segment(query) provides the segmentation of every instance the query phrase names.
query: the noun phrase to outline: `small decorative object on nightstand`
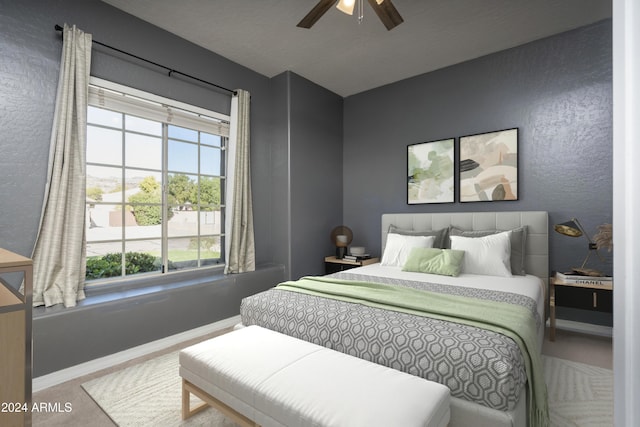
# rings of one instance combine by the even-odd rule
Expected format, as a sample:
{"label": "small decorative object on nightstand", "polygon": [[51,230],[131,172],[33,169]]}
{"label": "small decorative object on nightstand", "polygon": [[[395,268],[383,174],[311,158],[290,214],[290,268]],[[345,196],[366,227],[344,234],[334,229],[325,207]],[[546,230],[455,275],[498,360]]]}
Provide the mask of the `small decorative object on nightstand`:
{"label": "small decorative object on nightstand", "polygon": [[603,276],[600,271],[585,267],[593,251],[594,251],[600,260],[603,261],[602,255],[597,250],[603,248],[607,248],[610,252],[612,248],[612,231],[611,224],[603,224],[598,227],[598,232],[595,237],[595,243],[590,237],[577,218],[572,218],[571,220],[554,226],[555,231],[563,235],[571,237],[579,237],[584,236],[588,242],[588,252],[581,266],[572,268],[574,272],[584,275],[595,276]]}
{"label": "small decorative object on nightstand", "polygon": [[549,337],[551,341],[555,341],[556,317],[555,309],[556,305],[587,310],[611,313],[613,310],[613,299],[612,295],[613,287],[613,281],[611,277],[605,276],[596,277],[590,276],[573,275],[564,273],[556,273],[556,276],[550,277],[550,332]]}
{"label": "small decorative object on nightstand", "polygon": [[352,242],[353,236],[352,230],[345,226],[338,226],[333,229],[330,237],[332,242],[336,247],[336,258],[341,259],[348,253],[348,245]]}
{"label": "small decorative object on nightstand", "polygon": [[380,261],[379,258],[370,258],[355,260],[344,259],[340,259],[334,256],[326,256],[325,259],[325,274],[329,274],[354,268],[376,263]]}

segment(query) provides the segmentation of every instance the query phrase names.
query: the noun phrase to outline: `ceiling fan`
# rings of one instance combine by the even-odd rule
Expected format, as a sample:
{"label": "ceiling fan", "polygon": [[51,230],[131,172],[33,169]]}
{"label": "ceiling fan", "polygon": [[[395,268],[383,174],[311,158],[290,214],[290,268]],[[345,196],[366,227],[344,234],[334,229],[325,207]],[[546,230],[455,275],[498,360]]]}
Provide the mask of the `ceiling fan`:
{"label": "ceiling fan", "polygon": [[[296,25],[302,28],[310,28],[334,5],[338,3],[337,8],[342,11],[352,15],[356,0],[320,0],[302,20]],[[387,29],[391,30],[404,21],[395,7],[390,0],[368,0],[369,3]],[[362,20],[362,6],[363,0],[359,0],[360,15],[358,20]]]}

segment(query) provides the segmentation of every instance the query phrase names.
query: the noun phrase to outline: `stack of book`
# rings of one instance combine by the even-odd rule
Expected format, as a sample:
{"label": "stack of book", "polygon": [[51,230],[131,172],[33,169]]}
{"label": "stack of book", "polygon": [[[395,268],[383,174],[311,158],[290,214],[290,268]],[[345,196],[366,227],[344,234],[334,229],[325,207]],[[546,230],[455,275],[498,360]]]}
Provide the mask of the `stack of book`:
{"label": "stack of book", "polygon": [[555,276],[557,280],[563,283],[589,284],[594,285],[608,285],[612,284],[613,277],[609,276],[595,276],[579,275],[572,272],[564,273],[560,272],[556,272]]}
{"label": "stack of book", "polygon": [[370,254],[363,254],[361,255],[345,255],[343,259],[347,261],[351,261],[356,262],[372,258]]}

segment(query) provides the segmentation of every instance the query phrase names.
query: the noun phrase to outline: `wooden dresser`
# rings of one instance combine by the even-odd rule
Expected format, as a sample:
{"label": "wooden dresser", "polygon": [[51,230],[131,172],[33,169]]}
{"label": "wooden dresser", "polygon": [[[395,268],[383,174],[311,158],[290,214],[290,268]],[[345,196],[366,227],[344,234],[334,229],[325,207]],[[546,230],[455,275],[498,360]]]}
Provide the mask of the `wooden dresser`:
{"label": "wooden dresser", "polygon": [[4,282],[0,280],[0,344],[0,406],[0,427],[31,426],[32,364],[32,295],[33,265],[31,259],[0,248],[0,278],[9,274],[14,274],[18,279],[21,272],[24,280],[23,294],[19,292]]}

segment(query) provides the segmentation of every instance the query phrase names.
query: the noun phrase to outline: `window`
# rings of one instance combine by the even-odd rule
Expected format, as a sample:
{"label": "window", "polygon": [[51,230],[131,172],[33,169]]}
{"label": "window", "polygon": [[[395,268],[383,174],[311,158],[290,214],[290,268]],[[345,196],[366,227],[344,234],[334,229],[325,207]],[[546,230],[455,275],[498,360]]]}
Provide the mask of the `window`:
{"label": "window", "polygon": [[86,188],[87,192],[86,216],[87,282],[143,274],[158,274],[176,270],[198,268],[221,264],[223,259],[224,183],[225,150],[228,136],[228,117],[97,79],[91,79],[87,120]]}

